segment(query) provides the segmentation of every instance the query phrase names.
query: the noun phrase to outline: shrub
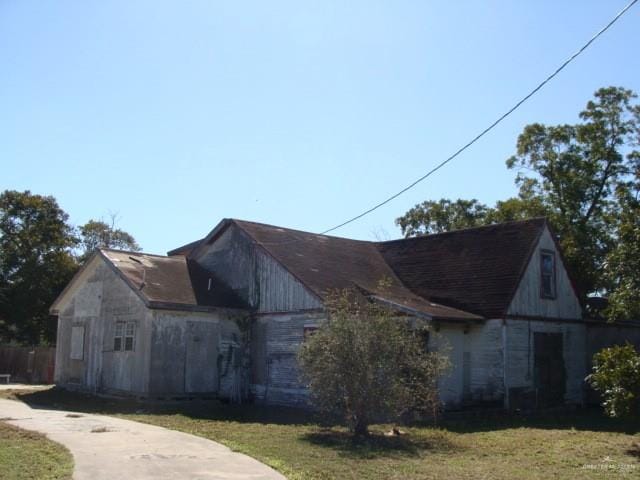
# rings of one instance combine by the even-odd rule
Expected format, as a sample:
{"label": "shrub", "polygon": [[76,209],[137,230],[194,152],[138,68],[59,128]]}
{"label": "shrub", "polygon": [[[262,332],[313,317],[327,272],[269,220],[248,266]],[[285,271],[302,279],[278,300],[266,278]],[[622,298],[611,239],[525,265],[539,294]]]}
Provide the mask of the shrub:
{"label": "shrub", "polygon": [[439,405],[437,380],[448,366],[448,359],[443,354],[425,349],[423,327],[412,326],[409,317],[402,316],[378,303],[371,302],[354,290],[343,290],[332,295],[327,304],[329,314],[328,321],[306,340],[299,352],[299,364],[310,389],[312,402],[322,412],[338,415],[344,419],[352,432],[359,435],[367,434],[369,424],[375,421],[394,419],[414,410],[428,410],[432,412]]}
{"label": "shrub", "polygon": [[588,376],[587,380],[595,390],[601,394],[603,399],[603,406],[608,416],[615,417],[632,416],[640,414],[640,355],[631,344],[606,348],[594,355],[593,364],[593,373]]}

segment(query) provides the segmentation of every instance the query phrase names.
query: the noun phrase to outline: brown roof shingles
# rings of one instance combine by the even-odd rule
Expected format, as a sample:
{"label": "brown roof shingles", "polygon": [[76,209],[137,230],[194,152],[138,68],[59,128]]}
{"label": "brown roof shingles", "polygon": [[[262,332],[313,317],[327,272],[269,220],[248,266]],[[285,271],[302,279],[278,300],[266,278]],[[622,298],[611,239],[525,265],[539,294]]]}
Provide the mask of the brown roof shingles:
{"label": "brown roof shingles", "polygon": [[[382,256],[375,243],[323,235],[288,229],[252,222],[234,220],[232,221],[248,234],[269,254],[314,293],[323,299],[330,290],[357,287],[382,300],[436,318],[468,320],[481,318],[471,313],[437,304],[427,299],[420,297],[404,286]],[[383,288],[381,281],[387,282]]]}
{"label": "brown roof shingles", "polygon": [[[167,257],[136,252],[128,252],[101,248],[100,252],[125,279],[151,306],[174,306],[178,308],[194,309],[210,307],[243,308],[244,304],[229,288],[222,284],[213,276],[205,272],[182,256]],[[208,278],[212,278],[212,286],[208,289]]]}
{"label": "brown roof shingles", "polygon": [[[252,222],[230,219],[223,220],[205,240],[211,241],[231,224],[237,225],[262,249],[276,260],[312,292],[322,299],[331,290],[355,287],[373,297],[404,310],[420,313],[435,319],[468,320],[499,317],[505,314],[538,239],[546,225],[545,218],[520,221],[386,242],[370,242],[316,234]],[[216,278],[215,272],[205,271],[188,256],[202,244],[202,239],[169,252],[169,257],[102,249],[102,253],[127,281],[151,302],[188,306],[215,306],[241,308],[245,306],[236,294]],[[204,288],[210,277],[213,288]]]}
{"label": "brown roof shingles", "polygon": [[479,314],[487,318],[496,318],[505,314],[538,239],[546,224],[544,217],[524,221],[512,222],[406,239],[377,243],[379,251],[403,283],[417,295],[431,300]]}

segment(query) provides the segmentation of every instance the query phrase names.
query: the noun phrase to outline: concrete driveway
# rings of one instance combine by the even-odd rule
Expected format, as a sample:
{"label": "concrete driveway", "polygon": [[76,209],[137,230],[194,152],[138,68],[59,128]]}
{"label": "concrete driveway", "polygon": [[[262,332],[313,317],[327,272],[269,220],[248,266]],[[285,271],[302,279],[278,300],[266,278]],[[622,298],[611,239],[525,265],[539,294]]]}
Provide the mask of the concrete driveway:
{"label": "concrete driveway", "polygon": [[267,466],[245,455],[233,452],[221,444],[191,435],[141,423],[105,416],[54,410],[34,409],[21,402],[0,399],[0,419],[18,427],[43,433],[52,440],[66,446],[73,455],[75,463],[73,479],[80,480],[150,479],[157,480],[169,479],[244,480],[286,480],[283,476]]}

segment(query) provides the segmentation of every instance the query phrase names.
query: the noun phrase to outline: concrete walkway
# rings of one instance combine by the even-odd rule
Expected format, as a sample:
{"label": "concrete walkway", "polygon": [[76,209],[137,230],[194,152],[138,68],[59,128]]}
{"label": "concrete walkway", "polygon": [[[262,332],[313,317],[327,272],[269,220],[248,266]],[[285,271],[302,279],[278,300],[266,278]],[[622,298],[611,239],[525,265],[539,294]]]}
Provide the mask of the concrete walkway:
{"label": "concrete walkway", "polygon": [[141,423],[100,415],[94,415],[55,410],[33,409],[22,402],[0,399],[0,420],[28,430],[33,430],[46,434],[50,439],[67,447],[73,455],[75,463],[73,479],[78,480],[114,480],[118,479],[137,480],[191,479],[222,480],[286,480],[283,476],[267,466],[245,455],[233,452],[221,444],[191,435]]}

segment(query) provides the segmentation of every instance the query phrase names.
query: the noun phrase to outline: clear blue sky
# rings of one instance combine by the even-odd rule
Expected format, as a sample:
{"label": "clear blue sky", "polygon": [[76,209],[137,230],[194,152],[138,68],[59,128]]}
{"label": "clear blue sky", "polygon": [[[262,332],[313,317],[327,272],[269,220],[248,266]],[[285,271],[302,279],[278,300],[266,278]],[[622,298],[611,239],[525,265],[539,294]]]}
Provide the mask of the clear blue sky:
{"label": "clear blue sky", "polygon": [[[146,251],[159,253],[205,235],[222,217],[234,217],[313,231],[322,231],[364,210],[423,174],[489,124],[587,40],[628,2],[624,0],[524,1],[236,1],[83,1],[1,0],[0,7],[0,188],[54,195],[76,225],[118,211],[120,226],[134,235]],[[524,125],[532,122],[571,123],[594,91],[601,86],[620,85],[640,92],[640,6],[636,6],[582,56],[520,110],[454,162],[401,198],[335,234],[373,240],[375,233],[398,237],[394,219],[423,199],[473,197],[489,204],[515,194],[514,173],[504,166]]]}

